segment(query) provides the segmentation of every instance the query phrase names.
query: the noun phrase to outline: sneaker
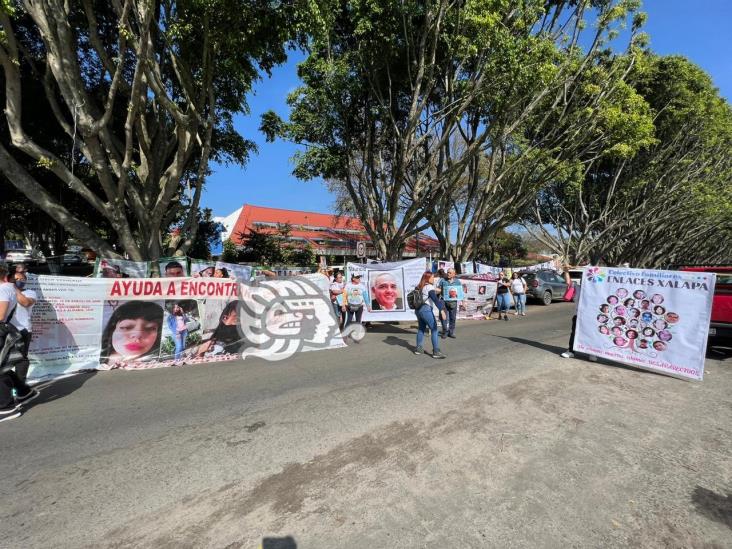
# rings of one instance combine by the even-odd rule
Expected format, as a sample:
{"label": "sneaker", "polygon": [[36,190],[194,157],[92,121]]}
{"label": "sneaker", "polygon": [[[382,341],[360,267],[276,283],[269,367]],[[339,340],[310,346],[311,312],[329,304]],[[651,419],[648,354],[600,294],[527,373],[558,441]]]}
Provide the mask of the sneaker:
{"label": "sneaker", "polygon": [[560,356],[564,358],[574,358],[574,356],[575,356],[573,352],[568,350],[569,351],[562,352]]}
{"label": "sneaker", "polygon": [[12,415],[19,411],[20,405],[16,404],[12,404],[7,406],[0,409],[0,421],[8,416]]}
{"label": "sneaker", "polygon": [[25,395],[16,397],[16,401],[19,403],[26,403],[32,400],[40,395],[40,392],[34,389],[32,389]]}
{"label": "sneaker", "polygon": [[597,362],[597,357],[593,355],[589,355],[589,361],[592,362]]}
{"label": "sneaker", "polygon": [[447,357],[439,351],[434,351],[432,355],[432,358],[435,359],[444,359]]}
{"label": "sneaker", "polygon": [[519,313],[516,311],[512,314],[514,314],[514,316],[518,316]]}
{"label": "sneaker", "polygon": [[424,353],[424,349],[422,347],[418,347],[414,349],[414,353],[415,355],[419,355]]}
{"label": "sneaker", "polygon": [[2,422],[7,420],[11,420],[21,416],[21,411],[17,411],[7,414],[3,413],[0,417],[0,422]]}
{"label": "sneaker", "polygon": [[527,313],[523,312],[522,311],[521,316],[526,316],[526,314]]}

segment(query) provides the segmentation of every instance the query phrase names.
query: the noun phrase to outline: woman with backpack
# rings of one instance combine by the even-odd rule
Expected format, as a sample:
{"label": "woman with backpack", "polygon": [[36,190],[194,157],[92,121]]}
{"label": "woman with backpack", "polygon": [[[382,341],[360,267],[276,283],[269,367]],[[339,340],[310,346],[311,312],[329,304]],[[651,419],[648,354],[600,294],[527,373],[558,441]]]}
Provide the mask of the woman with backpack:
{"label": "woman with backpack", "polygon": [[435,359],[444,359],[445,355],[440,352],[439,345],[439,337],[436,320],[433,312],[431,303],[434,303],[437,308],[439,300],[435,291],[435,275],[428,271],[423,274],[419,283],[414,291],[414,307],[418,322],[418,329],[416,339],[416,347],[414,351],[415,354],[424,354],[423,343],[426,329],[429,328],[433,351],[432,356]]}

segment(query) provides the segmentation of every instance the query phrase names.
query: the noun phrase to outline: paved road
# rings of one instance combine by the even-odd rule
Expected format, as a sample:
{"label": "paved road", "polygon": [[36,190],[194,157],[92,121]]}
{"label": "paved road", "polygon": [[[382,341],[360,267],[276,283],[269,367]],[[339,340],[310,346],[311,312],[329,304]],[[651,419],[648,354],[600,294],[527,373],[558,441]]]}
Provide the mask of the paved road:
{"label": "paved road", "polygon": [[0,424],[0,516],[3,547],[257,547],[263,539],[291,536],[298,548],[524,547],[732,547],[732,359],[729,352],[709,355],[704,383],[691,383],[629,368],[557,357],[567,340],[571,305],[530,308],[527,318],[460,324],[457,340],[446,341],[444,362],[411,354],[414,328],[383,326],[347,349],[304,354],[278,364],[258,360],[136,372],[109,372],[78,376],[53,384],[21,419]]}

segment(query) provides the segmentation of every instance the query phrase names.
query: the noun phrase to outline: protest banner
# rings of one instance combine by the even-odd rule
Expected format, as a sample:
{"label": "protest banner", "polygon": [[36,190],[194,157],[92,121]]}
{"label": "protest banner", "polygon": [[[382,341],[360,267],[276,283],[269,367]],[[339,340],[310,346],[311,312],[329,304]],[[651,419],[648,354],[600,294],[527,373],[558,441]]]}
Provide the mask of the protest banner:
{"label": "protest banner", "polygon": [[150,262],[140,262],[118,259],[97,258],[95,262],[94,277],[99,278],[147,278],[150,274]]}
{"label": "protest banner", "polygon": [[474,263],[472,262],[463,262],[465,263],[461,263],[461,274],[472,275],[470,274],[475,274]]}
{"label": "protest banner", "polygon": [[503,270],[499,267],[496,267],[489,265],[477,262],[476,267],[477,274],[488,274],[496,276]]}
{"label": "protest banner", "polygon": [[103,310],[103,297],[113,281],[106,279],[83,278],[56,276],[29,277],[26,288],[36,292],[37,300],[32,310],[32,327],[33,336],[29,350],[30,367],[28,379],[53,377],[76,371],[97,368],[99,364],[101,327]]}
{"label": "protest banner", "polygon": [[216,262],[209,260],[190,259],[190,276],[196,278],[214,277],[216,266]]}
{"label": "protest banner", "polygon": [[185,277],[189,276],[188,261],[186,257],[162,257],[158,260],[159,272],[159,276],[162,278],[172,278]]}
{"label": "protest banner", "polygon": [[[274,286],[252,287],[232,279],[211,278],[95,279],[70,277],[40,276],[29,280],[28,288],[37,291],[38,300],[32,312],[33,336],[29,356],[31,363],[29,379],[36,380],[84,370],[141,369],[242,358],[242,349],[249,349],[248,354],[274,360],[284,358],[294,352],[343,346],[325,286],[305,279],[293,284],[292,279],[280,281]],[[257,301],[253,303],[243,303],[239,293]],[[260,318],[249,313],[258,309],[265,315]],[[282,341],[288,342],[284,347],[270,344]]]}
{"label": "protest banner", "polygon": [[484,319],[489,315],[492,310],[498,283],[471,277],[462,277],[458,280],[462,283],[463,297],[458,306],[458,319],[469,320],[475,320]]}
{"label": "protest banner", "polygon": [[455,263],[451,261],[443,260],[435,260],[432,264],[432,271],[435,272],[442,270],[446,272],[449,269],[455,267]]}
{"label": "protest banner", "polygon": [[215,272],[214,276],[234,279],[240,282],[249,282],[252,274],[252,268],[247,265],[241,265],[217,261],[215,265]]}
{"label": "protest banner", "polygon": [[697,380],[702,380],[716,275],[710,273],[669,271],[600,267],[586,267],[582,281],[574,350],[630,365],[678,377]]}
{"label": "protest banner", "polygon": [[415,312],[409,308],[406,297],[407,293],[415,288],[425,270],[425,263],[423,257],[410,260],[396,262],[372,264],[348,263],[346,269],[346,281],[350,281],[352,274],[357,273],[362,276],[362,283],[366,289],[365,304],[362,321],[411,321],[416,319]]}

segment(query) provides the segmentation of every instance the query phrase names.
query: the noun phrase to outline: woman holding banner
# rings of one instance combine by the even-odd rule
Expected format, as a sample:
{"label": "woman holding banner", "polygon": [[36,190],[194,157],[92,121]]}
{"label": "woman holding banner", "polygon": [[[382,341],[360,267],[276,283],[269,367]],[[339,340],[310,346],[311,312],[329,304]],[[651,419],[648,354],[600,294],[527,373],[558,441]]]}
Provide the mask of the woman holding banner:
{"label": "woman holding banner", "polygon": [[[564,358],[573,358],[574,356],[573,348],[576,331],[577,316],[580,299],[581,285],[577,285],[575,289],[574,299],[575,303],[575,308],[574,315],[572,319],[571,330],[567,351],[563,352],[560,356]],[[563,274],[564,280],[568,287],[568,288],[573,285],[569,272],[570,268],[569,264],[564,266]],[[598,359],[593,355],[589,355],[589,360],[594,362]]]}

